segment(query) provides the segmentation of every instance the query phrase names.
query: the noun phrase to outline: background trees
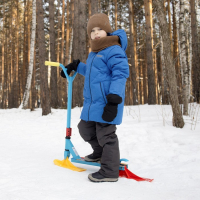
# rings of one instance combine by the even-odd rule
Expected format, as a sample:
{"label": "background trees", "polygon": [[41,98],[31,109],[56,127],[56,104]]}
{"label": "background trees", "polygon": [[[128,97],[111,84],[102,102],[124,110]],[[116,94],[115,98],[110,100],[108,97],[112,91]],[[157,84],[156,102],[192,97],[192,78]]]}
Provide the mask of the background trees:
{"label": "background trees", "polygon": [[37,17],[38,41],[39,57],[40,75],[40,92],[42,108],[42,115],[46,115],[50,113],[51,112],[50,103],[50,98],[48,86],[48,72],[47,68],[44,63],[45,63],[45,57],[46,52],[45,45],[45,41],[44,22],[44,14],[42,0],[38,0],[36,1],[37,9]]}
{"label": "background trees", "polygon": [[[48,60],[60,62],[66,65],[74,59],[79,59],[85,63],[90,49],[89,40],[86,31],[88,17],[97,12],[105,12],[109,17],[113,30],[121,28],[126,31],[128,38],[128,47],[126,52],[129,60],[130,74],[126,87],[126,105],[147,104],[172,104],[171,95],[177,95],[173,92],[170,92],[170,86],[172,79],[167,75],[169,68],[168,57],[166,61],[166,54],[169,50],[164,43],[165,37],[160,25],[160,18],[156,12],[157,2],[161,2],[170,41],[171,64],[175,70],[175,78],[178,100],[180,105],[184,105],[182,110],[183,114],[187,114],[188,110],[188,103],[194,101],[199,103],[200,93],[199,40],[200,29],[199,28],[199,4],[198,0],[160,0],[156,1],[148,0],[100,0],[96,1],[92,0],[39,0],[37,3],[37,25],[33,67],[33,72],[28,107],[33,108],[39,106],[41,101],[46,114],[50,113],[50,107],[59,108],[66,108],[67,100],[66,81],[59,76],[60,68],[48,67],[44,66],[44,60]],[[0,6],[0,108],[18,108],[22,101],[28,74],[28,68],[30,61],[30,48],[32,17],[32,0],[1,0]],[[74,83],[73,98],[73,106],[82,106],[83,100],[82,93],[84,78],[78,75]]]}

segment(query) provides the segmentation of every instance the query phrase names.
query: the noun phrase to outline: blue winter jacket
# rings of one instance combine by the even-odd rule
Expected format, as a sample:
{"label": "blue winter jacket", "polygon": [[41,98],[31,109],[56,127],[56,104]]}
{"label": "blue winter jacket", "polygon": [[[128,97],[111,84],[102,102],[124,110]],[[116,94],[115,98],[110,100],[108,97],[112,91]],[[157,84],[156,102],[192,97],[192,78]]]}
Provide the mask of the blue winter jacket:
{"label": "blue winter jacket", "polygon": [[[129,67],[127,57],[125,51],[127,47],[127,38],[126,34],[124,30],[119,29],[109,35],[117,35],[120,39],[121,48],[119,45],[114,45],[106,48],[98,52],[91,52],[87,59],[86,64],[82,63],[82,62],[78,65],[77,72],[85,76],[84,89],[83,93],[84,99],[83,107],[81,115],[81,119],[85,121],[92,121],[104,123],[115,124],[119,125],[122,121],[124,103],[125,95],[125,89],[126,81],[129,75]],[[106,96],[109,94],[116,94],[123,98],[123,102],[118,105],[118,113],[115,119],[111,122],[107,122],[102,119],[102,115],[107,101]]]}

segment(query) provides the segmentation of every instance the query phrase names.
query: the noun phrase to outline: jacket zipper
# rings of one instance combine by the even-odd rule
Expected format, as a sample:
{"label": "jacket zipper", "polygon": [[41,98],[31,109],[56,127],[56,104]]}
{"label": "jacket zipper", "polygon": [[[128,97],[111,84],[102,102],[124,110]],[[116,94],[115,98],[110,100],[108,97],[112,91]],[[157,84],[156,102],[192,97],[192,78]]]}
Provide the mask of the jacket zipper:
{"label": "jacket zipper", "polygon": [[89,77],[89,85],[91,97],[91,101],[88,112],[88,122],[89,120],[89,113],[92,102],[92,96],[90,84],[90,78],[92,65],[94,59],[96,55],[93,57],[93,59],[91,63]]}

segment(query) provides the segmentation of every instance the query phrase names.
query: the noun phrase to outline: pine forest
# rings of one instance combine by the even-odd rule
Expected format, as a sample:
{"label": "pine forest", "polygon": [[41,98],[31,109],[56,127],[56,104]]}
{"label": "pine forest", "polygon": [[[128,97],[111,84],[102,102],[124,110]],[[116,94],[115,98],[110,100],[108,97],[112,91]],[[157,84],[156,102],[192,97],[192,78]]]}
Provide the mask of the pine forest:
{"label": "pine forest", "polygon": [[[60,76],[61,68],[57,67],[46,66],[45,61],[59,62],[65,66],[74,60],[79,59],[85,63],[88,55],[91,51],[89,39],[87,33],[87,22],[91,15],[100,12],[108,15],[113,31],[119,29],[125,30],[128,38],[128,47],[126,51],[128,59],[130,73],[126,85],[126,92],[125,105],[135,105],[146,104],[153,105],[158,104],[163,105],[170,104],[173,112],[173,125],[182,128],[184,125],[183,115],[188,115],[189,109],[189,104],[193,102],[200,103],[200,20],[200,2],[197,0],[0,0],[0,109],[14,108],[33,109],[40,107],[42,108],[42,115],[46,115],[50,113],[52,108],[67,108],[67,81]],[[78,74],[75,79],[73,85],[73,94],[72,107],[83,107],[83,93],[84,77]]]}

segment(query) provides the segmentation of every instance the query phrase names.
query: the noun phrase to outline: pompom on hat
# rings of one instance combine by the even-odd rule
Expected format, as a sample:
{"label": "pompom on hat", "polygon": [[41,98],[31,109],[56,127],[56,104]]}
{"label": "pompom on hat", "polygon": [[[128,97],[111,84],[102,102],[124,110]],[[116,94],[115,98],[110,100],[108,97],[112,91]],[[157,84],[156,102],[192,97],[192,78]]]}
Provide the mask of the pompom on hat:
{"label": "pompom on hat", "polygon": [[102,13],[97,13],[93,15],[92,15],[89,20],[87,26],[87,31],[89,38],[91,33],[91,32],[94,27],[99,27],[107,33],[111,33],[112,31],[108,16],[106,14]]}

